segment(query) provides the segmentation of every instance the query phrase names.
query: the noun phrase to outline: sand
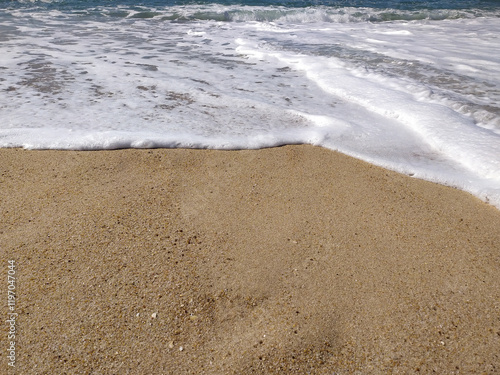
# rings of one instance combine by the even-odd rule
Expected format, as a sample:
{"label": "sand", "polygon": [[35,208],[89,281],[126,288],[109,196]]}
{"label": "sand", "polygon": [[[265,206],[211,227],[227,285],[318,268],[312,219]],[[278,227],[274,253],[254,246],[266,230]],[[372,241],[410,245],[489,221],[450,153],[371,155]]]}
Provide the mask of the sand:
{"label": "sand", "polygon": [[167,149],[84,152],[0,149],[0,249],[3,290],[2,317],[7,321],[7,260],[16,261],[16,367],[7,366],[8,324],[3,323],[1,373],[16,374],[490,374],[500,373],[500,211],[464,192],[394,173],[322,148],[302,145],[260,150],[228,151]]}

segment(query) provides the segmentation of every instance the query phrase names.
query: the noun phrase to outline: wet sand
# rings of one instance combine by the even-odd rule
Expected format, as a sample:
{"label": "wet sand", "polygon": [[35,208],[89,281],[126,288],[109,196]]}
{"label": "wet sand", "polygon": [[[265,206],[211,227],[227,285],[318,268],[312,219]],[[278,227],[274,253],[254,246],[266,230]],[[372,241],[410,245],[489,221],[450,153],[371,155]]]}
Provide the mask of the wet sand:
{"label": "wet sand", "polygon": [[[11,374],[424,374],[494,374],[500,372],[500,211],[464,192],[397,174],[322,148],[302,145],[259,150],[229,151],[167,149],[82,152],[0,149],[0,251],[3,277],[6,281],[8,260],[16,261],[16,361],[14,370],[8,366],[5,352],[0,365]],[[8,324],[2,325],[2,347],[7,346]],[[7,304],[2,302],[2,317],[8,317]]]}

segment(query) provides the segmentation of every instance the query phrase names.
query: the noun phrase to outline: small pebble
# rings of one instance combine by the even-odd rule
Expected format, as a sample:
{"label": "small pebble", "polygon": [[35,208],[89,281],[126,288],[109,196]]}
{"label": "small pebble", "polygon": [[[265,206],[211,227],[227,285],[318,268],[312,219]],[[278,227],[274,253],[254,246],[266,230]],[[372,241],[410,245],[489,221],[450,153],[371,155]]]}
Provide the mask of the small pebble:
{"label": "small pebble", "polygon": [[183,346],[180,346],[179,349],[179,351],[183,351],[184,350]]}
{"label": "small pebble", "polygon": [[151,316],[154,320],[157,316],[157,313],[156,312],[152,314]]}

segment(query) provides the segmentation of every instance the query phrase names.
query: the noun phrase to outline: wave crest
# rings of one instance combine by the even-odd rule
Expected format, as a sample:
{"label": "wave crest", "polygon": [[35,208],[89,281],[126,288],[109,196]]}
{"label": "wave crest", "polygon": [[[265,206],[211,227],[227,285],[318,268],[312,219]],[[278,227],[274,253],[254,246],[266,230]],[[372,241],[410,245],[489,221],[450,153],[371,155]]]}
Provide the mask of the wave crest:
{"label": "wave crest", "polygon": [[207,21],[230,22],[265,22],[288,23],[315,23],[319,22],[336,23],[381,22],[404,21],[439,20],[485,17],[500,17],[500,9],[483,10],[477,9],[420,9],[410,10],[381,8],[327,6],[323,5],[303,7],[265,6],[207,4],[144,6],[118,4],[114,5],[111,1],[109,6],[97,5],[87,1],[71,0],[0,0],[0,9],[5,6],[9,9],[24,8],[46,8],[50,10],[58,10],[70,15],[74,13],[81,16],[86,14],[93,17],[134,18],[151,18],[176,22]]}
{"label": "wave crest", "polygon": [[[178,7],[174,12],[168,10],[164,12],[157,10],[157,17],[174,21],[211,21],[234,22],[266,22],[289,23],[315,23],[319,22],[338,23],[377,22],[405,21],[436,20],[471,18],[488,15],[483,11],[475,10],[426,10],[410,11],[391,9],[355,8],[312,7],[304,8],[264,7],[246,7],[216,9],[218,8],[206,9],[195,8],[191,7]],[[135,16],[135,12],[131,12],[128,17]],[[500,16],[496,14],[489,16]]]}

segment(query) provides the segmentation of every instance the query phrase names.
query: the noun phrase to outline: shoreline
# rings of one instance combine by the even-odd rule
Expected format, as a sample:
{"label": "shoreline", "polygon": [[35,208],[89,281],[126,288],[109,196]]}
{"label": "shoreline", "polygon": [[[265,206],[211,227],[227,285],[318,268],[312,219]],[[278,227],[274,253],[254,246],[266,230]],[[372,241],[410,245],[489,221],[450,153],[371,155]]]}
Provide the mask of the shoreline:
{"label": "shoreline", "polygon": [[231,151],[176,149],[92,151],[57,151],[0,149],[2,184],[0,243],[3,263],[15,258],[18,272],[18,329],[16,374],[32,369],[38,373],[191,373],[220,374],[281,373],[297,374],[366,373],[493,373],[499,370],[500,326],[498,315],[500,296],[500,211],[466,192],[389,171],[328,149],[304,144],[267,149]]}

